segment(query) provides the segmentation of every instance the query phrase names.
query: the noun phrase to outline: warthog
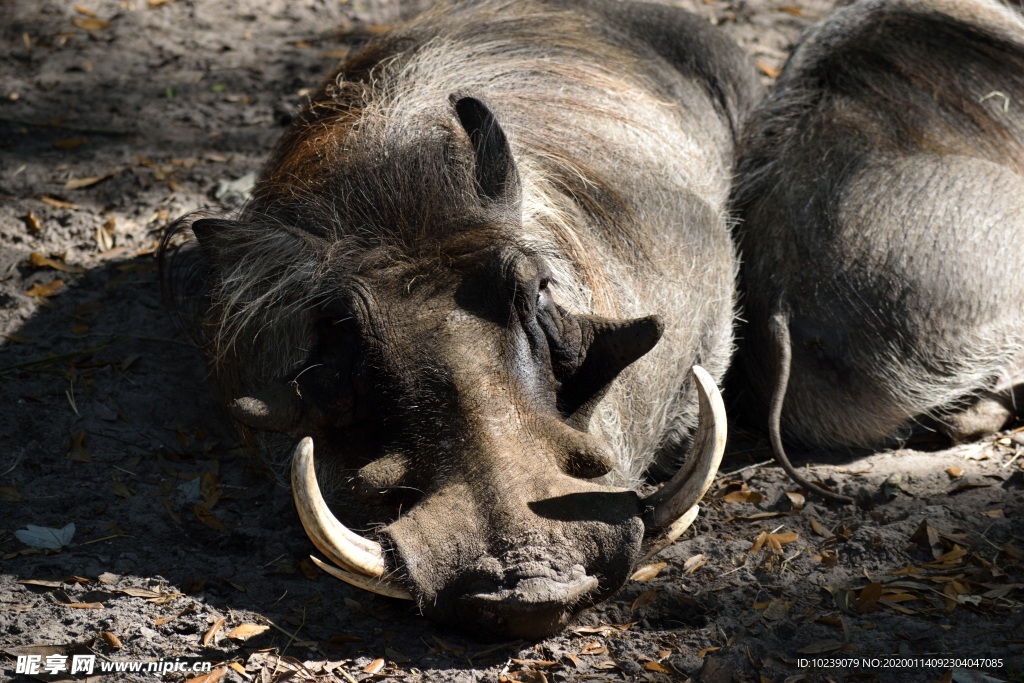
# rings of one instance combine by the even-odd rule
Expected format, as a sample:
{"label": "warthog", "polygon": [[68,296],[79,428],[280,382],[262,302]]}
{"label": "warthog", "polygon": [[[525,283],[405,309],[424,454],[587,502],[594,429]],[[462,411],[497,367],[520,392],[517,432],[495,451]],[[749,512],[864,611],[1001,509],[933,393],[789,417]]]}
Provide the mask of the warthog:
{"label": "warthog", "polygon": [[[670,7],[618,2],[530,2],[470,2],[428,14],[361,49],[314,95],[278,145],[238,220],[186,217],[178,228],[191,227],[205,261],[209,306],[201,326],[217,382],[237,420],[261,438],[276,432],[296,446],[292,467],[293,493],[307,534],[334,565],[319,564],[338,578],[379,593],[413,599],[428,617],[493,635],[540,636],[561,628],[573,614],[616,591],[639,561],[682,532],[714,475],[724,444],[724,415],[715,385],[730,361],[736,264],[725,212],[739,120],[760,94],[756,76],[742,53],[702,21]],[[368,505],[372,539],[346,528],[325,505],[313,468],[314,442],[320,481],[333,481],[336,500],[355,497]],[[657,492],[643,499],[635,490],[652,463],[677,464],[693,441],[685,466]],[[291,450],[270,437],[265,450]]]}
{"label": "warthog", "polygon": [[905,438],[917,427],[941,430],[960,441],[1001,429],[1017,410],[1024,370],[1024,282],[1017,259],[1024,232],[1024,25],[1018,12],[985,0],[870,0],[849,6],[810,30],[789,61],[770,96],[753,115],[743,143],[734,198],[741,220],[740,238],[746,326],[740,354],[748,378],[770,411],[775,451],[781,455],[780,427],[790,438],[807,443],[873,447]]}

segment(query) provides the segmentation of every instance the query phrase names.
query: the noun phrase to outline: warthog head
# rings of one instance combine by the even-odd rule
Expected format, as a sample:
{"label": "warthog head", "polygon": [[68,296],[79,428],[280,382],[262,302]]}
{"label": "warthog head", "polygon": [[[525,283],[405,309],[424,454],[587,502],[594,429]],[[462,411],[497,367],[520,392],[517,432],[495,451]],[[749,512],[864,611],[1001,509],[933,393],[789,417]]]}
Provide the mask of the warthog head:
{"label": "warthog head", "polygon": [[[518,180],[507,141],[488,109],[475,99],[462,98],[454,106],[474,151],[477,212],[443,246],[443,264],[393,263],[344,269],[334,280],[331,296],[316,307],[313,346],[298,377],[232,402],[234,417],[253,428],[282,432],[299,441],[292,463],[293,496],[308,535],[334,566],[318,561],[321,568],[348,582],[380,594],[415,600],[425,614],[439,621],[508,636],[542,636],[563,627],[575,613],[617,591],[640,561],[679,535],[694,520],[697,503],[715,475],[724,447],[726,417],[712,377],[694,367],[702,418],[686,468],[646,500],[633,491],[596,481],[611,470],[615,457],[607,444],[587,431],[595,408],[619,373],[655,346],[663,331],[658,317],[617,320],[568,312],[554,300],[546,261],[508,238],[518,218]],[[314,472],[314,442],[325,460],[348,467],[355,495],[394,511],[371,540],[349,530],[326,506]],[[192,224],[200,243],[213,244],[226,232],[222,221],[207,219]]]}
{"label": "warthog head", "polygon": [[[454,18],[444,25],[444,39],[422,38],[423,49],[412,50],[404,38],[369,48],[315,95],[280,143],[240,220],[200,219],[190,224],[208,264],[209,305],[203,324],[216,378],[240,424],[295,445],[291,473],[295,504],[309,536],[326,558],[321,568],[359,588],[414,601],[426,616],[489,636],[538,637],[560,629],[575,613],[615,592],[643,559],[677,537],[691,522],[721,460],[725,436],[725,414],[712,375],[693,367],[701,416],[684,469],[648,498],[603,476],[613,469],[621,481],[635,481],[658,451],[689,441],[696,403],[686,369],[696,361],[723,372],[731,321],[732,251],[713,207],[692,193],[685,173],[652,173],[648,164],[661,153],[680,116],[646,80],[577,66],[576,54],[620,55],[588,21],[564,19],[555,32],[536,8],[522,13],[510,2],[469,28]],[[319,488],[366,502],[368,533],[354,533],[327,507]],[[462,59],[465,77],[452,84],[452,32],[490,35]],[[652,288],[674,300],[683,289],[692,305],[676,307],[668,324],[645,314]],[[660,342],[660,363],[615,379]],[[524,80],[535,90],[526,101],[497,87]],[[517,134],[513,145],[490,108],[470,92],[489,99]],[[505,45],[505,25],[534,47]],[[572,143],[586,119],[597,132]],[[693,140],[681,133],[668,142],[688,150]],[[603,145],[611,151],[581,155],[585,144]],[[647,134],[659,148],[636,150]],[[549,56],[555,46],[563,53],[561,67]],[[588,167],[599,160],[611,170],[603,174]],[[528,125],[537,106],[548,112]],[[653,115],[650,132],[637,121]]]}
{"label": "warthog head", "polygon": [[[561,629],[574,614],[617,591],[640,561],[679,535],[694,518],[697,503],[714,477],[724,448],[725,420],[719,393],[707,372],[695,367],[702,419],[686,468],[655,495],[643,499],[634,491],[600,483],[615,459],[608,445],[587,431],[593,410],[617,375],[656,344],[663,329],[657,317],[617,320],[568,313],[553,300],[543,260],[508,245],[490,245],[450,261],[450,271],[417,284],[401,269],[354,276],[339,287],[339,298],[321,310],[316,346],[298,379],[234,401],[233,414],[249,426],[283,432],[299,440],[292,463],[293,496],[308,536],[334,566],[317,561],[324,570],[348,582],[380,594],[416,600],[424,615],[492,635],[536,637]],[[331,513],[320,492],[314,469],[314,442],[321,460],[348,465],[353,492],[365,501],[390,510],[391,519],[369,539],[351,531]]]}

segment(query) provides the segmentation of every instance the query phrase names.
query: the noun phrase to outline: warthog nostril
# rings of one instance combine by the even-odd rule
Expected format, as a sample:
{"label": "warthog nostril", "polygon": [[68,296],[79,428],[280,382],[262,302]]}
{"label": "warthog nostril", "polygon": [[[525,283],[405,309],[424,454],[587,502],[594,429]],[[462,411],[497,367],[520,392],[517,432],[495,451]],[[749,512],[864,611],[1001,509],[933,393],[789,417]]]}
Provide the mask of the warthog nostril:
{"label": "warthog nostril", "polygon": [[595,577],[584,575],[573,578],[566,582],[544,577],[525,578],[517,581],[509,587],[491,591],[474,593],[463,596],[462,600],[500,614],[555,610],[566,610],[576,605],[581,599],[598,588],[599,582]]}
{"label": "warthog nostril", "polygon": [[524,578],[506,587],[490,590],[494,586],[475,585],[485,590],[461,595],[458,600],[459,621],[463,626],[471,625],[505,637],[539,638],[563,629],[574,613],[594,602],[599,585],[597,578],[582,574],[576,575],[566,581],[543,577]]}

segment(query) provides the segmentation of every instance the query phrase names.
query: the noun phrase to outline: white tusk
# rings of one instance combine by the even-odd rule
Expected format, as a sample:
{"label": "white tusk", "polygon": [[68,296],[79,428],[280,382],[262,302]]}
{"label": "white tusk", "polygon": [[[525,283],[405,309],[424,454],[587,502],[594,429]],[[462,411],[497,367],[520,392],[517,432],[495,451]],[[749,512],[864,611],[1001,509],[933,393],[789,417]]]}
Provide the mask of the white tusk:
{"label": "white tusk", "polygon": [[694,505],[678,519],[656,536],[646,541],[643,547],[643,557],[637,564],[646,562],[676,541],[692,524],[698,515],[700,509],[699,505]]}
{"label": "white tusk", "polygon": [[392,583],[385,579],[376,579],[355,574],[332,566],[311,555],[310,558],[320,569],[333,576],[352,585],[370,592],[392,598],[407,600],[413,600],[412,595],[405,589]]}
{"label": "white tusk", "polygon": [[352,532],[333,516],[321,494],[316,477],[313,460],[313,443],[311,437],[305,437],[299,443],[294,452],[291,470],[293,497],[301,522],[307,534],[317,548],[321,550],[331,561],[349,570],[354,574],[361,574],[373,578],[378,578],[384,575],[385,568],[381,546]]}
{"label": "white tusk", "polygon": [[678,524],[703,497],[716,476],[725,448],[727,432],[727,420],[723,401],[713,379],[704,369],[694,365],[692,371],[695,379],[699,400],[699,424],[686,464],[659,490],[649,496],[644,502],[650,510],[644,519],[648,532],[656,535],[670,525]]}

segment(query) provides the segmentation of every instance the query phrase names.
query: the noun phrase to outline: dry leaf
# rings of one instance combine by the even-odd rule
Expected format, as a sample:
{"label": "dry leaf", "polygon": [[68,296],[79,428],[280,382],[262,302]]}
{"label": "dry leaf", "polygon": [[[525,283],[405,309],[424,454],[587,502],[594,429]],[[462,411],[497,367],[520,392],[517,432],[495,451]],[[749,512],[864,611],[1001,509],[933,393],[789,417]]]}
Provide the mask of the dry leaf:
{"label": "dry leaf", "polygon": [[762,547],[766,545],[777,552],[781,552],[781,546],[794,541],[798,538],[798,534],[794,532],[771,533],[763,532],[758,535],[748,552],[755,553],[759,551]]}
{"label": "dry leaf", "polygon": [[104,609],[104,605],[99,602],[79,603],[58,603],[63,606],[71,608],[80,609]]}
{"label": "dry leaf", "polygon": [[27,295],[37,297],[50,297],[56,294],[63,288],[64,284],[62,280],[57,279],[49,283],[37,283],[28,290],[26,292]]}
{"label": "dry leaf", "polygon": [[174,523],[178,525],[182,525],[182,520],[180,516],[173,508],[169,498],[165,497],[162,500],[165,510]]}
{"label": "dry leaf", "polygon": [[945,598],[945,611],[951,614],[959,603],[959,595],[960,595],[967,590],[960,591],[960,586],[955,580],[946,583],[943,589],[943,594]]}
{"label": "dry leaf", "polygon": [[38,217],[30,210],[23,218],[27,228],[34,233],[41,233],[41,223]]}
{"label": "dry leaf", "polygon": [[757,491],[749,490],[734,491],[722,497],[722,501],[728,503],[748,503],[755,504],[761,502],[764,498],[763,494]]}
{"label": "dry leaf", "polygon": [[631,603],[630,607],[631,611],[636,611],[652,603],[657,599],[658,593],[658,589],[650,589],[643,592]]}
{"label": "dry leaf", "polygon": [[227,671],[227,667],[220,667],[209,672],[209,673],[188,679],[186,679],[185,683],[219,683],[224,677]]}
{"label": "dry leaf", "polygon": [[654,661],[649,661],[644,664],[643,667],[646,670],[654,672],[668,674],[672,673],[672,670],[668,669],[663,665],[658,662]]}
{"label": "dry leaf", "polygon": [[985,592],[981,597],[988,599],[997,599],[1006,597],[1015,590],[1024,589],[1024,584],[1005,584]]}
{"label": "dry leaf", "polygon": [[955,543],[953,548],[949,551],[941,555],[933,562],[928,565],[929,567],[942,568],[947,568],[962,564],[964,559],[967,555],[967,551]]}
{"label": "dry leaf", "polygon": [[204,635],[202,641],[204,647],[208,646],[213,642],[216,635],[222,628],[226,620],[226,619],[222,617],[217,619],[207,632]]}
{"label": "dry leaf", "polygon": [[245,623],[234,628],[225,636],[230,639],[244,641],[264,633],[269,630],[270,626],[252,623]]}
{"label": "dry leaf", "polygon": [[723,521],[726,523],[730,523],[734,521],[755,521],[772,518],[780,517],[789,514],[781,511],[767,511],[763,512],[760,512],[749,515],[737,515],[728,517]]}
{"label": "dry leaf", "polygon": [[838,552],[833,550],[822,550],[820,556],[818,556],[820,560],[825,566],[830,568],[838,565]]}
{"label": "dry leaf", "polygon": [[308,580],[316,580],[319,578],[320,572],[313,562],[307,558],[305,558],[298,563],[298,568],[301,574]]}
{"label": "dry leaf", "polygon": [[873,582],[868,584],[861,590],[855,605],[855,611],[860,614],[876,611],[879,609],[877,604],[879,599],[882,595],[882,587],[880,583]]}
{"label": "dry leaf", "polygon": [[704,554],[698,554],[689,558],[684,562],[683,569],[684,573],[688,575],[692,574],[707,564],[707,560]]}
{"label": "dry leaf", "polygon": [[134,494],[125,483],[119,480],[113,480],[110,487],[114,494],[122,498],[126,499],[130,498]]}
{"label": "dry leaf", "polygon": [[80,178],[72,178],[65,183],[65,189],[73,190],[86,188],[96,184],[106,179],[109,175],[103,176],[91,176]]}
{"label": "dry leaf", "polygon": [[550,660],[528,660],[512,658],[512,662],[528,668],[553,668],[561,666],[559,662]]}
{"label": "dry leaf", "polygon": [[52,206],[65,209],[78,209],[77,204],[47,196],[40,197],[40,201]]}
{"label": "dry leaf", "polygon": [[70,266],[58,260],[48,258],[37,252],[32,252],[29,259],[31,264],[38,268],[49,268],[60,271],[77,274],[85,272],[84,269]]}
{"label": "dry leaf", "polygon": [[919,613],[918,611],[900,605],[883,598],[879,600],[879,604],[883,605],[903,614],[911,615],[915,615]]}
{"label": "dry leaf", "polygon": [[225,531],[229,528],[214,516],[215,515],[201,503],[195,503],[193,508],[197,518],[205,525],[216,530]]}
{"label": "dry leaf", "polygon": [[31,579],[17,581],[18,584],[48,588],[59,588],[63,585],[62,581]]}
{"label": "dry leaf", "polygon": [[630,579],[636,581],[647,581],[652,579],[659,575],[662,570],[667,566],[667,562],[660,562],[643,566],[634,572]]}
{"label": "dry leaf", "polygon": [[1010,542],[1005,542],[1002,547],[1003,551],[1012,559],[1019,562],[1024,559],[1024,553]]}
{"label": "dry leaf", "polygon": [[95,12],[91,10],[80,4],[74,7],[75,11],[86,16],[91,17],[95,17],[97,16]]}
{"label": "dry leaf", "polygon": [[99,635],[110,648],[115,649],[121,649],[123,646],[118,637],[113,633],[106,631],[102,631]]}
{"label": "dry leaf", "polygon": [[43,527],[26,523],[26,528],[14,532],[16,538],[26,545],[33,548],[59,550],[70,544],[76,530],[75,523],[70,523],[61,528]]}
{"label": "dry leaf", "polygon": [[786,617],[792,604],[781,599],[773,599],[767,605],[763,613],[764,618],[773,621],[778,621]]}
{"label": "dry leaf", "polygon": [[592,635],[596,634],[604,636],[618,632],[626,631],[639,622],[630,622],[630,623],[618,625],[608,624],[604,624],[596,626],[584,626],[576,627],[572,629],[575,634],[582,635]]}
{"label": "dry leaf", "polygon": [[959,478],[964,474],[964,470],[962,468],[955,466],[951,466],[945,470],[947,474],[952,478]]}
{"label": "dry leaf", "polygon": [[169,616],[156,619],[154,623],[154,626],[158,627],[168,623],[178,618],[192,609],[187,607],[176,614]]}
{"label": "dry leaf", "polygon": [[377,658],[364,668],[362,672],[369,674],[375,674],[379,672],[384,668],[385,664],[385,660],[381,658]]}
{"label": "dry leaf", "polygon": [[810,521],[810,525],[812,529],[817,535],[827,538],[832,536],[832,533],[822,524],[817,520],[811,516]]}
{"label": "dry leaf", "polygon": [[798,511],[802,510],[805,504],[805,496],[798,492],[786,492],[786,497],[790,500],[793,510]]}
{"label": "dry leaf", "polygon": [[580,653],[581,655],[592,655],[607,653],[607,648],[598,641],[594,641],[584,646]]}
{"label": "dry leaf", "polygon": [[95,229],[94,238],[99,252],[104,253],[109,251],[115,247],[115,233],[116,221],[112,216],[100,226]]}
{"label": "dry leaf", "polygon": [[77,17],[72,19],[72,23],[79,28],[90,31],[101,30],[107,28],[111,25],[109,21],[102,20],[94,16],[81,18]]}
{"label": "dry leaf", "polygon": [[721,646],[709,646],[711,647],[704,648],[698,651],[698,657],[702,659],[709,653],[721,649]]}
{"label": "dry leaf", "polygon": [[204,472],[200,478],[200,494],[207,509],[212,509],[219,501],[222,492],[218,487],[219,478],[217,474],[213,472]]}
{"label": "dry leaf", "polygon": [[927,520],[923,520],[910,538],[910,541],[930,549],[934,558],[939,558],[944,552],[937,530],[928,523]]}
{"label": "dry leaf", "polygon": [[18,489],[14,487],[8,487],[4,486],[0,488],[0,501],[11,502],[23,502],[23,497]]}
{"label": "dry leaf", "polygon": [[151,601],[155,599],[164,597],[166,595],[159,591],[147,588],[139,587],[127,587],[118,589],[118,592],[133,597],[140,597]]}
{"label": "dry leaf", "polygon": [[965,482],[958,485],[949,491],[946,495],[955,495],[970,490],[991,487],[992,484],[976,482]]}

